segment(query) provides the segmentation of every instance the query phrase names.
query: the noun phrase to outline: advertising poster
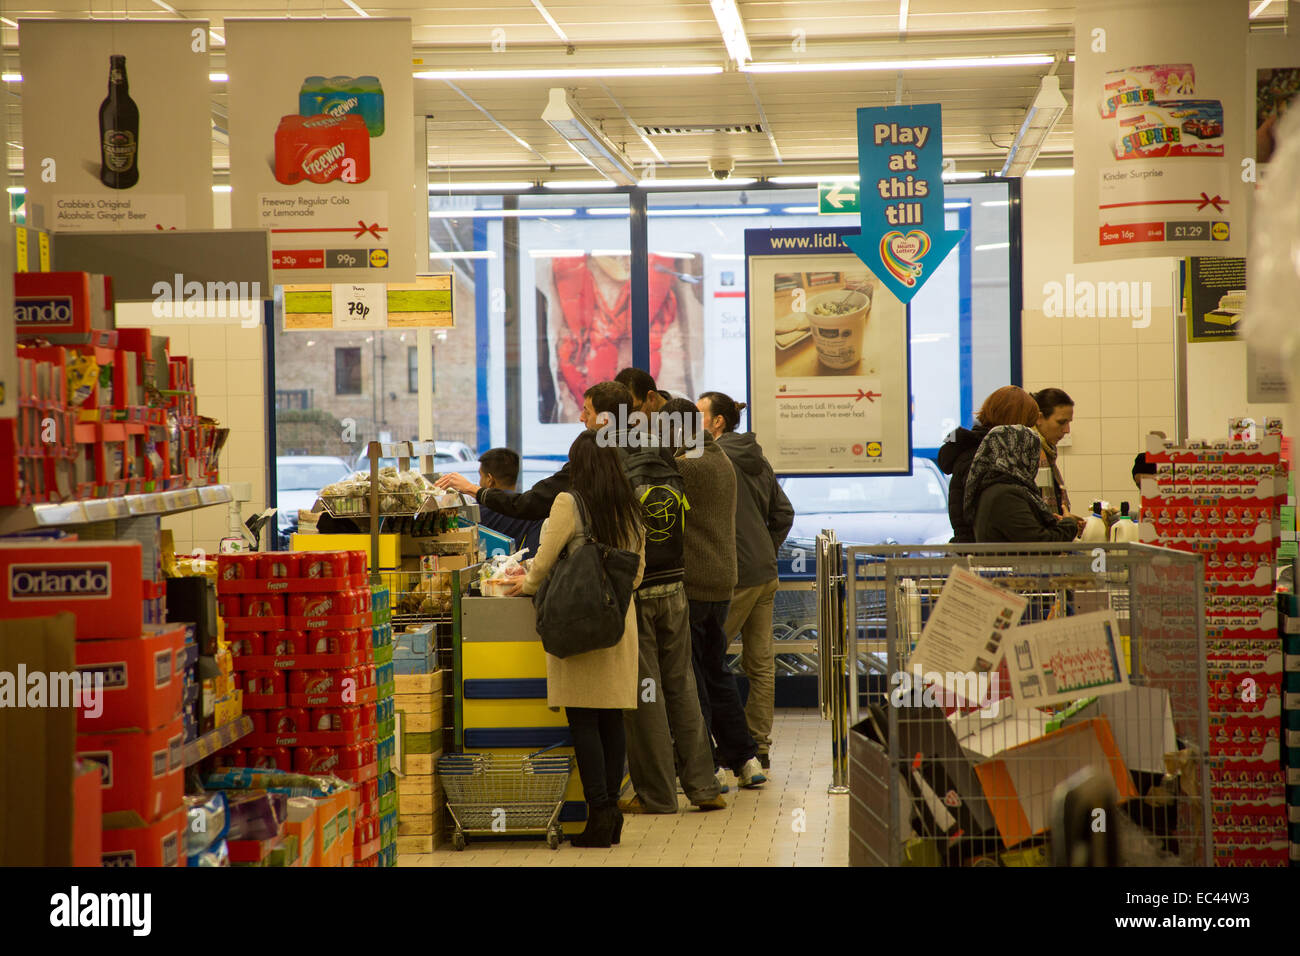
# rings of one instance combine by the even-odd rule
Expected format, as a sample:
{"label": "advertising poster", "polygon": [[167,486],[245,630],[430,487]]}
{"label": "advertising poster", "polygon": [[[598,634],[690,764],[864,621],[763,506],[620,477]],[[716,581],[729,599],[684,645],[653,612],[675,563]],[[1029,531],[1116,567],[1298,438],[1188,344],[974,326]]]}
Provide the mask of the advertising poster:
{"label": "advertising poster", "polygon": [[805,230],[746,230],[750,422],[777,474],[865,473],[909,474],[911,466],[909,317],[907,309],[844,243],[847,229],[809,229]]}
{"label": "advertising poster", "polygon": [[1013,698],[1019,703],[1037,707],[1056,705],[1086,697],[1117,693],[1127,690],[1128,686],[1118,621],[1113,611],[1105,610],[1054,619],[1017,628],[1010,635],[1010,646],[1007,656]]}
{"label": "advertising poster", "polygon": [[211,229],[213,224],[211,103],[207,21],[75,21],[21,20],[19,33],[23,110],[24,180],[29,223],[35,206],[42,207],[45,227],[55,232]]}
{"label": "advertising poster", "polygon": [[232,219],[234,227],[270,229],[273,275],[277,283],[414,281],[417,272],[414,224],[423,197],[415,190],[410,20],[373,18],[361,20],[226,20],[225,25],[229,94]]}
{"label": "advertising poster", "polygon": [[1292,105],[1300,86],[1300,67],[1285,68],[1266,68],[1256,70],[1255,126],[1256,134],[1256,147],[1255,158],[1259,164],[1269,163],[1275,147],[1274,129]]}
{"label": "advertising poster", "polygon": [[1238,325],[1246,313],[1246,260],[1238,258],[1194,257],[1187,260],[1184,272],[1186,279],[1184,294],[1188,326],[1188,342],[1232,341],[1239,337]]}
{"label": "advertising poster", "polygon": [[1246,67],[1247,18],[1237,5],[1211,0],[1081,0],[1076,15],[1077,48],[1073,111],[1075,139],[1075,260],[1081,262],[1144,257],[1244,255],[1246,186],[1242,181],[1245,134],[1255,117],[1246,115],[1241,79]]}

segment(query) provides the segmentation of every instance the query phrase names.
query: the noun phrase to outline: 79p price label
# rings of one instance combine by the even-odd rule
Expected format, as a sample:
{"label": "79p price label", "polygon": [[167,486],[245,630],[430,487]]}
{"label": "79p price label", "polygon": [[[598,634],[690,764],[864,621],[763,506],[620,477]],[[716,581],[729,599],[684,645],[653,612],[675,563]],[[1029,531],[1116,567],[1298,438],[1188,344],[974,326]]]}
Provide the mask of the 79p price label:
{"label": "79p price label", "polygon": [[384,329],[387,325],[387,288],[385,283],[335,283],[331,290],[333,324],[334,328],[355,329]]}

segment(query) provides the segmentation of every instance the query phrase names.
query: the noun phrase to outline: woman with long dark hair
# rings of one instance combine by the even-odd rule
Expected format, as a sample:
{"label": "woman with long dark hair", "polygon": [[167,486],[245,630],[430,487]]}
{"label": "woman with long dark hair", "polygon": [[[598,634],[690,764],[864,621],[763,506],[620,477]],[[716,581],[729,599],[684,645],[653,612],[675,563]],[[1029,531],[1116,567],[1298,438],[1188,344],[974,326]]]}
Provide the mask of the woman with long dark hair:
{"label": "woman with long dark hair", "polygon": [[[560,659],[547,655],[547,706],[565,709],[588,809],[587,828],[570,841],[579,847],[608,847],[619,842],[623,818],[616,804],[626,756],[623,710],[636,710],[638,681],[638,632],[635,602],[629,602],[622,639],[617,645]],[[644,532],[638,507],[616,448],[599,446],[594,431],[585,431],[574,442],[569,451],[571,491],[558,494],[542,527],[538,551],[519,591],[533,595],[550,574],[567,546],[587,533],[603,544],[641,554],[641,563],[633,586],[639,585],[644,569]]]}

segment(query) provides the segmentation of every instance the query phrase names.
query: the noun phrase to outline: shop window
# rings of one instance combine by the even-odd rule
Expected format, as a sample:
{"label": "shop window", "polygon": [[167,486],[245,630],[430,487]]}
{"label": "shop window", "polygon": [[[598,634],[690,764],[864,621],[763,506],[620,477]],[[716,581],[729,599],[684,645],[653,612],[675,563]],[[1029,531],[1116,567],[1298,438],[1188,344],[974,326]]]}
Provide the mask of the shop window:
{"label": "shop window", "polygon": [[[418,392],[418,349],[414,346],[408,346],[407,351],[408,392],[413,394]],[[436,348],[431,348],[432,380],[432,390],[436,392],[437,371],[436,358]]]}
{"label": "shop window", "polygon": [[339,395],[360,395],[362,388],[361,349],[356,347],[335,348],[335,393]]}

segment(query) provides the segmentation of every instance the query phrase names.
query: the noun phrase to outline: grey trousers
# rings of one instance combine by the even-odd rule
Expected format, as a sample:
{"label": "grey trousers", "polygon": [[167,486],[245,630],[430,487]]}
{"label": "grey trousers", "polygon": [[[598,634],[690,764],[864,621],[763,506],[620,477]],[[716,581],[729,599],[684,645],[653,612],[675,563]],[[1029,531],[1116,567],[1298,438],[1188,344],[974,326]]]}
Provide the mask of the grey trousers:
{"label": "grey trousers", "polygon": [[636,594],[639,640],[638,709],[624,712],[629,772],[635,791],[647,809],[656,812],[677,812],[677,778],[680,772],[682,787],[690,802],[697,804],[720,794],[695,682],[688,605],[683,583],[648,588]]}
{"label": "grey trousers", "polygon": [[775,666],[772,626],[774,595],[778,587],[778,580],[774,579],[766,584],[738,589],[734,592],[725,626],[725,632],[729,640],[739,633],[742,638],[741,665],[749,680],[749,692],[745,707],[746,722],[760,754],[767,754],[770,748],[774,713]]}

